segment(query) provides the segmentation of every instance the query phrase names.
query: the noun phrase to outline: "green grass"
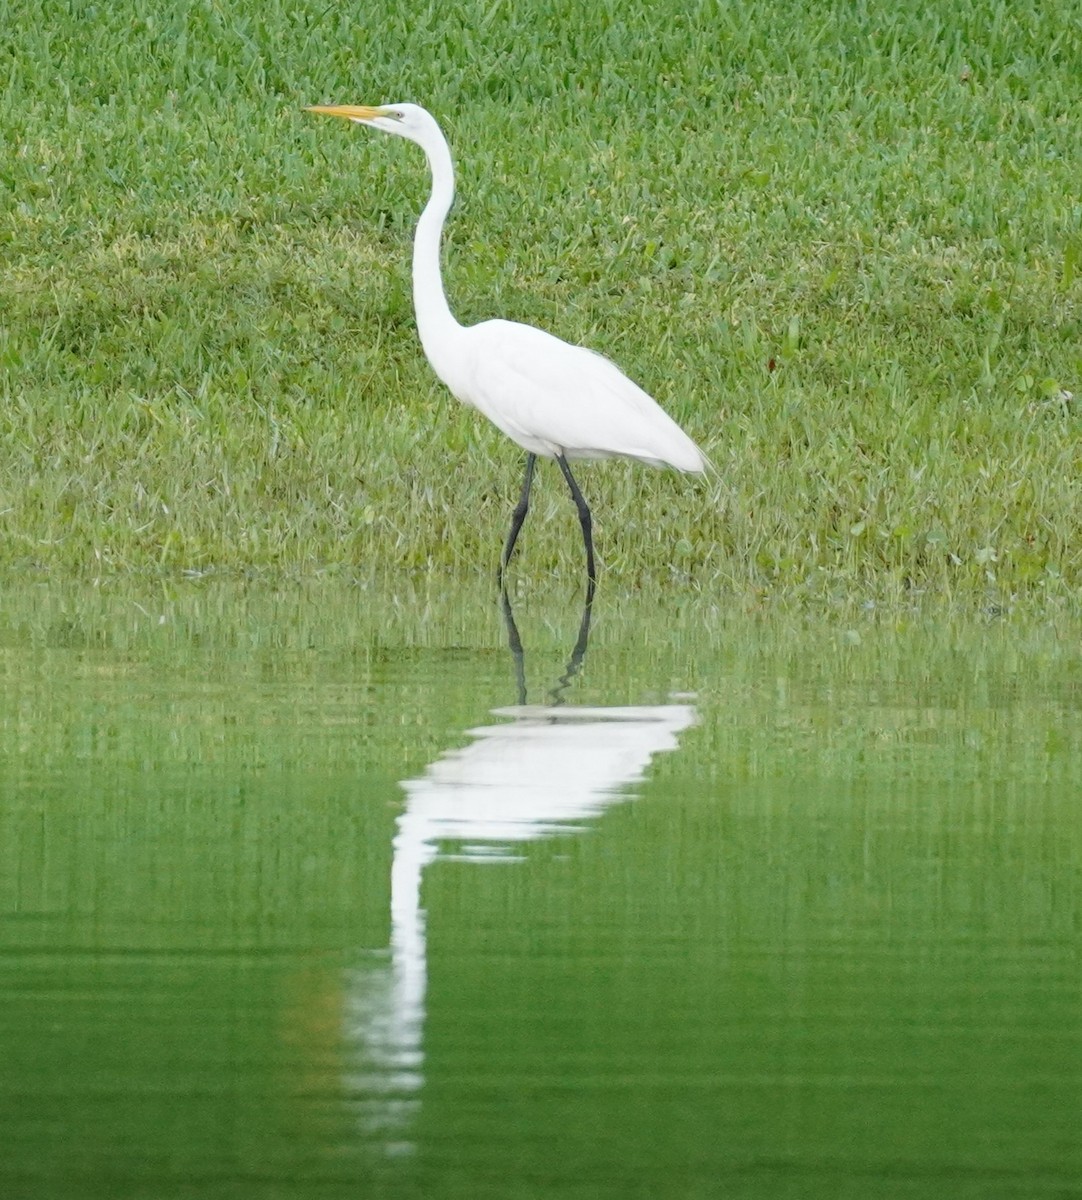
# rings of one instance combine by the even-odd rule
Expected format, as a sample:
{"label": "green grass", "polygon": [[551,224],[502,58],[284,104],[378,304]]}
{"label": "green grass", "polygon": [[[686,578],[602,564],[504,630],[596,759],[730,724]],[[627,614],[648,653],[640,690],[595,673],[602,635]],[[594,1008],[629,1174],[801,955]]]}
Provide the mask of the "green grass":
{"label": "green grass", "polygon": [[[0,564],[59,573],[492,571],[517,491],[522,453],[441,390],[416,343],[409,290],[409,239],[428,184],[417,148],[299,111],[305,103],[419,100],[441,119],[455,149],[461,194],[449,226],[445,259],[449,299],[464,322],[498,315],[533,322],[612,355],[706,447],[720,474],[706,484],[615,462],[582,471],[606,576],[624,589],[676,581],[706,591],[893,600],[916,593],[982,605],[1071,600],[1082,582],[1080,467],[1082,375],[1082,200],[1079,189],[1082,21],[1072,4],[980,0],[962,10],[944,0],[856,3],[500,3],[383,7],[214,0],[175,4],[0,1],[0,493]],[[562,479],[543,471],[515,574],[580,576],[582,547]]]}

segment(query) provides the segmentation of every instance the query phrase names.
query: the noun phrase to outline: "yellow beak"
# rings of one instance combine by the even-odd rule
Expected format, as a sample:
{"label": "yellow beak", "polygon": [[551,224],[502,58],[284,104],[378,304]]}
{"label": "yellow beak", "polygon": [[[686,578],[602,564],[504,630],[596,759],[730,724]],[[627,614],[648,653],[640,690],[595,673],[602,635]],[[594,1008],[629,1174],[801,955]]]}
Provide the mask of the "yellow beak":
{"label": "yellow beak", "polygon": [[359,121],[369,120],[387,115],[387,109],[379,107],[348,105],[336,105],[332,106],[308,106],[305,111],[320,114]]}

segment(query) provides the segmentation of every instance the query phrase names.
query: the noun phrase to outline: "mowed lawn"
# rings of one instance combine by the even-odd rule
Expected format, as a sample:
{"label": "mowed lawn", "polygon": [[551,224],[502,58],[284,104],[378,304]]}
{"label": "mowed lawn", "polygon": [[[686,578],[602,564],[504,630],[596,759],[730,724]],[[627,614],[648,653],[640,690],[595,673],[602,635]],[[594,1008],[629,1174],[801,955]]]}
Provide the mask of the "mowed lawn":
{"label": "mowed lawn", "polygon": [[[0,0],[0,564],[53,574],[493,572],[521,477],[522,452],[444,392],[424,361],[414,330],[409,283],[410,237],[429,182],[417,147],[302,112],[305,103],[413,100],[432,109],[453,144],[461,186],[444,245],[447,295],[463,322],[499,315],[534,323],[612,356],[707,449],[718,474],[703,481],[616,462],[581,470],[607,586],[894,601],[928,595],[961,604],[1070,603],[1082,582],[1082,18],[1076,5],[1032,0],[690,3],[582,3],[572,0],[376,6],[255,0],[96,4]],[[580,580],[582,554],[574,510],[557,471],[542,468],[514,574]]]}

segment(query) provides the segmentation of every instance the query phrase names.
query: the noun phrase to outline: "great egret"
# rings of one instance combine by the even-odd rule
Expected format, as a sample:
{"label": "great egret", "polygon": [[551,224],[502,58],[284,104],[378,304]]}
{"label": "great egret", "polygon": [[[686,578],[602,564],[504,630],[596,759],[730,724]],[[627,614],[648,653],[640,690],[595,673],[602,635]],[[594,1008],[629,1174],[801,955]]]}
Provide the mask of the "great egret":
{"label": "great egret", "polygon": [[605,357],[529,325],[498,319],[463,327],[452,315],[445,296],[440,269],[440,235],[454,196],[454,173],[449,145],[432,115],[416,104],[405,103],[374,107],[349,105],[311,106],[307,111],[351,120],[413,141],[425,151],[432,175],[432,191],[416,227],[413,258],[413,292],[418,330],[424,352],[435,372],[459,400],[476,408],[527,452],[524,482],[501,560],[499,578],[509,562],[528,509],[537,456],[555,458],[566,480],[579,515],[586,552],[588,578],[591,588],[596,579],[590,511],[570,469],[568,459],[622,457],[696,473],[704,471],[707,461],[697,446],[654,400]]}

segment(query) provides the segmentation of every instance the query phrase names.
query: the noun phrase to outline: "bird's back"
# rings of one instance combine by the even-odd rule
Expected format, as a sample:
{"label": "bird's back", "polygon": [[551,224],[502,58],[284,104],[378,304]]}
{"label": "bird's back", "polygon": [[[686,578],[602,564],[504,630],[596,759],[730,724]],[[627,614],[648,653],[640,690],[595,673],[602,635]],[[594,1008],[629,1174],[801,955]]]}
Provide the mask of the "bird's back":
{"label": "bird's back", "polygon": [[628,378],[614,363],[593,351],[573,345],[535,327],[504,320],[492,320],[462,329],[453,357],[433,356],[433,367],[459,399],[476,407],[505,433],[529,451],[550,457],[562,454],[569,458],[626,457],[659,466],[668,465],[686,472],[701,472],[707,463],[697,446],[645,391]]}

